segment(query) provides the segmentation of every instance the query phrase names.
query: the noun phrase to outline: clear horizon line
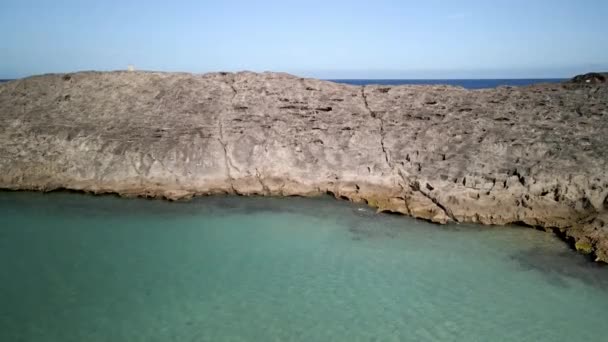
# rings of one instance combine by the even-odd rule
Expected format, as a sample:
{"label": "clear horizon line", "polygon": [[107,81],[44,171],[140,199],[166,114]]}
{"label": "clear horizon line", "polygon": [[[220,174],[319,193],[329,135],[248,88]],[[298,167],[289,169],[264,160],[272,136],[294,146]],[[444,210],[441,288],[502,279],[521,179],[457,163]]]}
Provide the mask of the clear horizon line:
{"label": "clear horizon line", "polygon": [[[567,79],[582,74],[593,72],[603,73],[608,71],[608,67],[582,67],[564,71],[550,70],[543,71],[529,70],[518,70],[511,72],[496,70],[461,71],[455,70],[432,70],[418,71],[390,70],[368,70],[369,77],[363,77],[364,72],[356,70],[275,70],[262,68],[258,69],[234,69],[230,68],[223,70],[175,70],[169,69],[161,70],[146,67],[140,68],[135,67],[137,71],[190,73],[195,74],[203,74],[223,71],[235,73],[243,71],[258,72],[271,72],[286,73],[300,77],[330,80],[453,80],[485,79],[489,80],[506,79],[514,80],[521,79]],[[97,69],[93,68],[76,70],[52,70],[48,72],[22,74],[9,72],[4,75],[0,75],[1,80],[12,80],[47,74],[62,73],[70,73],[88,71],[97,71],[102,72],[127,70],[122,68]],[[429,73],[429,77],[424,76]]]}
{"label": "clear horizon line", "polygon": [[330,81],[337,80],[350,80],[354,81],[361,80],[367,80],[396,81],[404,80],[419,81],[435,80],[440,81],[449,81],[456,80],[454,81],[467,80],[566,80],[572,77],[518,77],[512,78],[506,77],[502,77],[490,78],[484,77],[482,78],[317,78],[317,79]]}

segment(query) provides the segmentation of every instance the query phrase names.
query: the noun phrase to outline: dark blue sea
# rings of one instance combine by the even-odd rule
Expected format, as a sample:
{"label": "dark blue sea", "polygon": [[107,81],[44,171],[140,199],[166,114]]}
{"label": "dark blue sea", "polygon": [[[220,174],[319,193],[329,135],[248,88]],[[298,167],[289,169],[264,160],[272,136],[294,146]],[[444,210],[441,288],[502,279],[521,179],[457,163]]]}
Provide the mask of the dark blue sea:
{"label": "dark blue sea", "polygon": [[334,82],[355,85],[443,85],[460,86],[469,89],[475,89],[494,88],[500,86],[524,86],[541,83],[556,83],[565,81],[567,79],[555,78],[549,79],[335,79],[329,80]]}

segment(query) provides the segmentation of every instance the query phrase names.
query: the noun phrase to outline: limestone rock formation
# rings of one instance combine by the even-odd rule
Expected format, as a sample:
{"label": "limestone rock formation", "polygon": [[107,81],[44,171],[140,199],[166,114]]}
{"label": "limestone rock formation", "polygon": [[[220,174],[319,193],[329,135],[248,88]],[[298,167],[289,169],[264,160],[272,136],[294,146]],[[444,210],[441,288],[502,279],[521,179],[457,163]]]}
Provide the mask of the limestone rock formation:
{"label": "limestone rock formation", "polygon": [[600,83],[605,83],[607,80],[608,73],[586,73],[588,74],[579,75],[574,77],[571,81],[573,83],[584,83],[588,84],[593,85]]}
{"label": "limestone rock formation", "polygon": [[608,84],[600,82],[574,82],[479,90],[447,86],[352,86],[276,73],[214,73],[202,75],[146,72],[86,72],[71,74],[38,76],[0,84],[0,188],[19,190],[75,189],[89,192],[178,199],[217,193],[306,196],[327,193],[354,201],[364,201],[382,211],[397,212],[440,223],[452,221],[491,224],[521,223],[553,231],[598,260],[608,261]]}

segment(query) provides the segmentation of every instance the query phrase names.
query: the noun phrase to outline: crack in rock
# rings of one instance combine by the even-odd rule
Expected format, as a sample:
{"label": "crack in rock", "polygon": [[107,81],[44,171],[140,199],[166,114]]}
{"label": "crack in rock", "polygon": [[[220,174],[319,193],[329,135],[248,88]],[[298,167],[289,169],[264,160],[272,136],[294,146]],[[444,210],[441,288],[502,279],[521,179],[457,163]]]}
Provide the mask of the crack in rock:
{"label": "crack in rock", "polygon": [[264,183],[258,168],[255,168],[256,173],[256,177],[262,188],[265,194],[270,194],[270,190],[266,184]]}
{"label": "crack in rock", "polygon": [[367,96],[365,92],[365,86],[361,86],[361,92],[365,108],[369,113],[371,117],[379,121],[380,135],[380,141],[381,149],[384,155],[387,165],[390,169],[394,171],[394,166],[393,166],[388,152],[385,146],[384,141],[384,122],[382,118],[376,115],[376,113],[372,111],[369,105],[367,100]]}
{"label": "crack in rock", "polygon": [[409,185],[412,190],[412,191],[420,193],[422,195],[427,198],[445,213],[451,220],[455,222],[459,222],[453,214],[450,209],[445,206],[436,198],[428,193],[424,192],[420,186],[420,184],[417,180],[413,182],[409,183]]}
{"label": "crack in rock", "polygon": [[[365,86],[361,86],[361,92],[365,108],[366,108],[372,118],[377,119],[379,123],[380,135],[380,143],[381,149],[384,155],[384,159],[387,165],[391,171],[399,176],[403,183],[397,182],[399,186],[404,194],[406,193],[405,187],[404,185],[408,183],[405,176],[402,174],[400,169],[395,166],[390,157],[390,153],[386,147],[384,141],[385,136],[384,125],[384,120],[374,112],[370,108],[367,100],[367,96],[365,90]],[[409,207],[406,200],[404,198],[405,205],[409,212]]]}
{"label": "crack in rock", "polygon": [[[226,172],[227,176],[230,181],[231,189],[236,193],[238,193],[234,187],[234,183],[235,179],[232,175],[231,168],[239,172],[241,171],[235,166],[228,152],[228,144],[225,139],[224,135],[223,114],[220,112],[218,119],[218,124],[219,136],[218,140],[223,149],[224,155],[224,160]],[[231,89],[233,93],[230,103],[232,105],[237,94],[237,91],[234,85],[235,80],[233,76],[231,84],[225,80],[224,81]]]}

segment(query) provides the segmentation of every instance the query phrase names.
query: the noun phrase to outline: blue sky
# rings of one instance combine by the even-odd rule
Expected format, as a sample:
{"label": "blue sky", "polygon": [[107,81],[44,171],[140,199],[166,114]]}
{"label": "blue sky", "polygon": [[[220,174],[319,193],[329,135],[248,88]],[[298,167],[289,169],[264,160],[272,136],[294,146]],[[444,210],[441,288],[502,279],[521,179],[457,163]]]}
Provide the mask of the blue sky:
{"label": "blue sky", "polygon": [[565,77],[592,70],[608,70],[608,0],[558,0],[382,1],[316,1],[172,1],[0,0],[0,78],[13,78],[42,73],[84,70],[107,70],[124,69],[131,63],[138,69],[193,72],[250,70],[257,71],[272,70],[323,78],[422,78]]}

